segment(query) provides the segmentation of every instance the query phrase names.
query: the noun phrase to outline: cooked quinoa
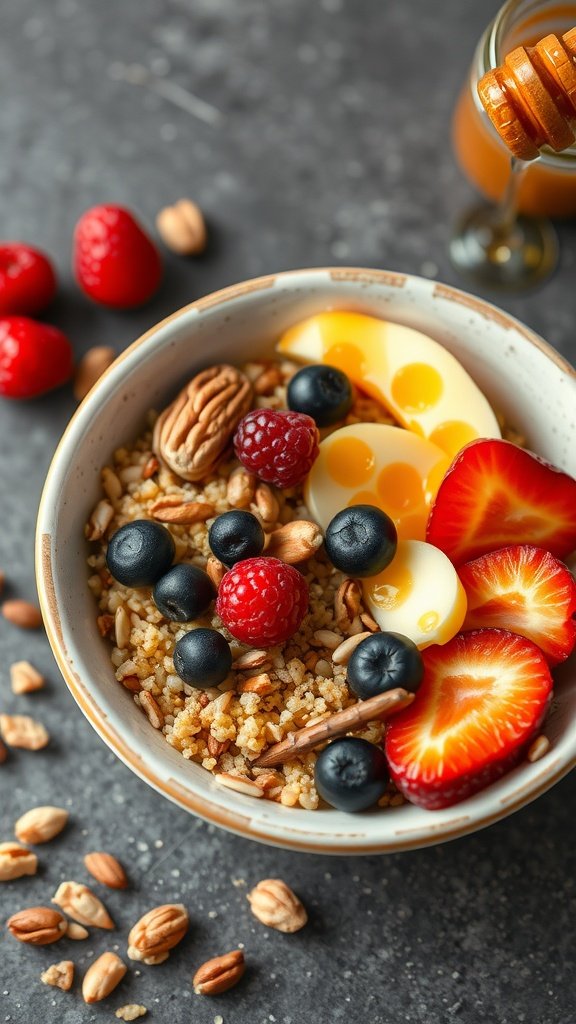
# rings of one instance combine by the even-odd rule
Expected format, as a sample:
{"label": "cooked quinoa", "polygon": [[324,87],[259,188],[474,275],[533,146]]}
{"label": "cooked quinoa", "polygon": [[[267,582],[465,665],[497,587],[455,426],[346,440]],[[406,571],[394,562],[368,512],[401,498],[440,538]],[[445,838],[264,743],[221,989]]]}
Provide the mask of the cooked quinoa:
{"label": "cooked quinoa", "polygon": [[[276,770],[253,767],[253,762],[270,746],[311,722],[333,714],[358,701],[347,686],[345,666],[332,664],[332,649],[348,636],[378,627],[366,615],[361,603],[351,618],[335,600],[345,577],[330,564],[322,550],[300,566],[310,590],[310,607],[300,630],[285,644],[262,651],[251,669],[233,668],[225,682],[215,689],[201,690],[186,684],[175,672],[172,656],[176,641],[188,631],[200,626],[217,628],[228,638],[234,662],[251,649],[233,638],[213,611],[187,624],[167,621],[153,603],[150,587],[138,589],[123,586],[112,578],[105,564],[106,541],[120,527],[133,519],[152,518],[151,506],[168,495],[183,501],[209,502],[215,511],[207,521],[188,525],[166,524],[176,543],[176,560],[205,568],[209,557],[208,529],[216,516],[233,508],[227,498],[228,479],[238,463],[234,458],[221,463],[213,473],[198,483],[185,482],[160,463],[152,454],[152,430],[157,414],[151,413],[146,431],[131,445],[117,449],[110,464],[102,470],[103,499],[90,520],[87,535],[97,546],[88,559],[91,574],[88,583],[98,604],[98,624],[101,634],[111,640],[111,658],[117,681],[132,693],[134,701],[175,750],[214,774],[228,773],[254,780],[263,790],[264,796],[289,807],[318,808],[320,800],[314,784],[315,751],[295,758]],[[290,362],[250,363],[241,367],[255,385],[255,407],[286,408],[286,384],[298,367]],[[279,511],[274,522],[265,522],[266,533],[294,519],[310,519],[300,487],[285,491],[273,489]],[[345,423],[362,422],[394,423],[388,412],[373,399],[357,396]],[[359,735],[376,744],[382,740],[383,722],[372,722]],[[396,806],[404,801],[391,784],[379,804]],[[255,500],[247,507],[258,516],[261,512]],[[334,635],[317,637],[320,629]]]}

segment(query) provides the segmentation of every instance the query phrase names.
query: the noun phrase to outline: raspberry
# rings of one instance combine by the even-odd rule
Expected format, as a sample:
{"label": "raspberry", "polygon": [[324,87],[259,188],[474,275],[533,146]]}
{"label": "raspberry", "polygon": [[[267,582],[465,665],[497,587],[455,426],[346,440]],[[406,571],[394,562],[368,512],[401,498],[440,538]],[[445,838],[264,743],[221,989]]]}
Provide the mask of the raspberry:
{"label": "raspberry", "polygon": [[56,289],[56,278],[52,265],[47,257],[37,249],[20,242],[0,243],[0,317],[15,314],[35,314],[47,306],[53,299]]}
{"label": "raspberry", "polygon": [[73,367],[72,350],[68,338],[58,329],[26,317],[11,316],[0,318],[0,394],[12,398],[30,398],[35,397],[61,385],[71,376]]}
{"label": "raspberry", "polygon": [[82,290],[95,301],[114,308],[127,308],[140,305],[149,300],[159,286],[161,275],[161,261],[157,249],[129,211],[117,206],[109,204],[94,207],[85,212],[79,220],[75,228],[73,261],[75,275]]}
{"label": "raspberry", "polygon": [[309,598],[308,587],[302,575],[293,567],[275,558],[257,557],[240,561],[224,575],[219,587],[216,605],[216,611],[231,634],[242,642],[263,648],[267,648],[284,642],[297,631],[307,611]]}
{"label": "raspberry", "polygon": [[289,488],[301,483],[306,477],[319,453],[319,434],[314,420],[308,415],[290,411],[281,411],[266,408],[251,411],[241,420],[234,438],[236,456],[246,469],[260,478],[281,488]]}

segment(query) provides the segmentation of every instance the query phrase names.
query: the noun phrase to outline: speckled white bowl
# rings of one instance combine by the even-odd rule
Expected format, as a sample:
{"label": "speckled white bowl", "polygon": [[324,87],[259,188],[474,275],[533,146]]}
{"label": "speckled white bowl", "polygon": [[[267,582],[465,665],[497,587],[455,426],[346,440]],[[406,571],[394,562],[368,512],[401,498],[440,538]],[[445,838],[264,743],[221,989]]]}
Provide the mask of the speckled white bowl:
{"label": "speckled white bowl", "polygon": [[313,269],[276,275],[240,284],[202,299],[173,314],[134,343],[102,377],[74,415],[58,447],[47,478],[38,517],[37,544],[38,587],[49,640],[64,678],[79,706],[105,742],[140,777],[183,808],[242,836],[298,850],[339,854],[396,851],[443,842],[498,821],[544,792],[576,764],[576,666],[573,658],[559,673],[555,702],[545,727],[552,748],[540,761],[521,765],[491,787],[450,809],[430,812],[411,805],[352,816],[333,810],[308,812],[242,796],[220,787],[204,769],[183,759],[151,726],[113,676],[108,645],[98,634],[94,602],[87,586],[86,546],[82,535],[86,518],[99,496],[101,468],[115,448],[138,435],[149,407],[161,407],[194,371],[216,361],[237,362],[272,351],[275,339],[290,325],[325,308],[351,309],[401,322],[429,333],[458,357],[498,409],[527,436],[530,445],[550,461],[576,475],[576,376],[570,366],[537,335],[498,309],[467,294],[429,280],[383,271],[347,269]]}

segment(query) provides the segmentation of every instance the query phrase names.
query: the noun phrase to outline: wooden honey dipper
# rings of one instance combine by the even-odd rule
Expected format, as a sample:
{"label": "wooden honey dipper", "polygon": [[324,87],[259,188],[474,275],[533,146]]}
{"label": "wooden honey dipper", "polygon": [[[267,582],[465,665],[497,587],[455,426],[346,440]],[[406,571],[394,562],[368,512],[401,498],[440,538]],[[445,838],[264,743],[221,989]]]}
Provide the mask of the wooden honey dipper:
{"label": "wooden honey dipper", "polygon": [[496,130],[513,155],[522,160],[531,160],[537,157],[542,146],[546,145],[558,152],[572,145],[576,138],[576,26],[559,38],[556,34],[548,34],[534,46],[519,46],[508,53],[502,65],[486,73],[478,83],[478,92],[482,103]]}

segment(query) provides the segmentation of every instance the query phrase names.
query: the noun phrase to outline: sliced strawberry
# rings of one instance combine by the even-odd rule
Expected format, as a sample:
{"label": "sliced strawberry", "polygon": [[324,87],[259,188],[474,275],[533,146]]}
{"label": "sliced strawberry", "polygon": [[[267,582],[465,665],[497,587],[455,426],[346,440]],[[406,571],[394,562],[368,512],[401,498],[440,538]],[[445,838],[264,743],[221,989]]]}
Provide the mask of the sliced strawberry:
{"label": "sliced strawberry", "polygon": [[576,584],[568,568],[546,551],[529,545],[513,545],[484,555],[460,567],[458,573],[466,593],[468,605],[466,617],[463,625],[463,630],[487,627],[497,627],[517,633],[531,640],[540,648],[551,666],[557,664],[569,656],[576,643],[576,623],[573,617],[576,610]]}
{"label": "sliced strawberry", "polygon": [[439,488],[429,516],[426,540],[445,552],[456,566],[485,553],[512,544],[534,544],[562,558],[576,547],[576,480],[538,457],[510,442],[498,439],[478,439],[465,446],[454,459]]}
{"label": "sliced strawberry", "polygon": [[424,677],[413,704],[392,719],[386,733],[385,748],[392,779],[409,801],[431,810],[446,807],[464,799],[496,780],[520,760],[546,714],[552,691],[552,677],[542,653],[531,641],[505,630],[483,629],[457,634],[447,645],[430,647],[423,651]]}

